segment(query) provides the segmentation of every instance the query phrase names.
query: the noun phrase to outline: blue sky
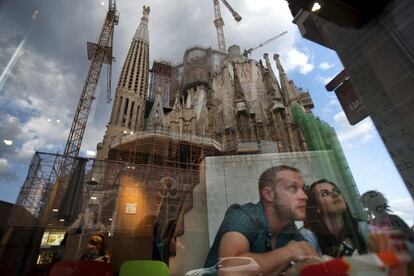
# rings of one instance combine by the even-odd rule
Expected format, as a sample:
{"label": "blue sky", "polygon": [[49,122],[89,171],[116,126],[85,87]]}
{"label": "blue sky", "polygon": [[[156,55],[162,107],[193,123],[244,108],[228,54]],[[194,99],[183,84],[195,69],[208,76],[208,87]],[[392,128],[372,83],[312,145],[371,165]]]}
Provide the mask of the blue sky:
{"label": "blue sky", "polygon": [[[30,159],[35,150],[54,152],[62,152],[74,112],[89,64],[86,58],[86,41],[96,42],[107,8],[107,1],[94,1],[34,0],[29,2],[22,0],[2,0],[0,8],[0,73],[4,70],[12,57],[17,56],[0,87],[0,199],[14,202],[25,177]],[[335,128],[360,192],[375,189],[385,192],[393,210],[412,225],[414,216],[413,203],[372,123],[369,118],[352,127],[348,124],[335,95],[326,91],[324,85],[343,68],[335,52],[302,38],[292,20],[285,1],[249,0],[229,1],[244,19],[239,23],[235,23],[229,12],[222,7],[222,13],[225,24],[224,29],[227,45],[238,44],[243,48],[250,48],[286,30],[288,34],[253,52],[251,58],[260,59],[264,52],[280,54],[282,63],[288,75],[298,86],[310,91],[315,105],[314,113]],[[217,41],[213,20],[212,1],[177,0],[173,1],[142,0],[138,1],[118,1],[118,9],[121,13],[119,25],[115,28],[114,55],[117,60],[113,69],[113,86],[117,81],[120,70],[134,32],[138,26],[143,4],[151,5],[150,24],[150,60],[162,58],[174,62],[180,61],[186,48],[195,45],[211,46],[216,47]],[[111,107],[105,103],[105,78],[101,78],[96,94],[97,98],[91,112],[81,154],[85,154],[86,150],[94,150],[96,145],[102,138]],[[13,139],[13,146],[5,146],[2,139]],[[17,54],[16,50],[26,36],[26,42]],[[107,73],[103,68],[102,77]]]}

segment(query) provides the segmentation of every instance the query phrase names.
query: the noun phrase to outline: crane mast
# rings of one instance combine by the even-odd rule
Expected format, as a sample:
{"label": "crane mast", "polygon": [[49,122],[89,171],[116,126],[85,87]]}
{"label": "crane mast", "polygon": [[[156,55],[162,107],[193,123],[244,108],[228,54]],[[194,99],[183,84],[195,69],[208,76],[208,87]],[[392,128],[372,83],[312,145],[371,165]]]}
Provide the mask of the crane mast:
{"label": "crane mast", "polygon": [[85,131],[92,103],[95,98],[94,96],[97,85],[103,64],[108,64],[110,67],[112,63],[112,50],[114,25],[118,25],[119,14],[117,13],[115,0],[109,0],[109,8],[99,37],[98,44],[87,42],[88,57],[91,61],[89,69],[75,114],[72,123],[63,155],[64,159],[60,169],[60,174],[66,174],[71,172],[73,168],[74,159],[78,156]]}
{"label": "crane mast", "polygon": [[224,22],[221,16],[219,1],[217,0],[213,0],[214,4],[215,19],[214,22],[216,28],[217,34],[218,44],[219,50],[225,52],[226,50],[226,46],[225,42],[223,26],[224,26]]}
{"label": "crane mast", "polygon": [[[218,41],[218,44],[219,50],[225,52],[226,50],[226,46],[225,42],[223,26],[224,26],[224,22],[221,16],[221,14],[219,0],[213,0],[214,6],[215,18],[214,22],[216,29]],[[230,5],[226,0],[221,0],[223,3],[232,14],[234,18],[237,22],[241,21],[241,17]]]}

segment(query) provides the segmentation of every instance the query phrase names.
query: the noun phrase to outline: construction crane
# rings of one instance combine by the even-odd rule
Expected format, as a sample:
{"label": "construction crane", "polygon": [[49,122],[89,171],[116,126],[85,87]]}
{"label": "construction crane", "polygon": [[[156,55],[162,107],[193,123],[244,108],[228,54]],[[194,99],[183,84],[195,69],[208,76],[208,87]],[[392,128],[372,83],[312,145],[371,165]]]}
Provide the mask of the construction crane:
{"label": "construction crane", "polygon": [[239,22],[243,19],[242,18],[230,5],[226,0],[221,0],[222,2],[232,14],[234,18],[237,22]]}
{"label": "construction crane", "polygon": [[[217,33],[218,43],[219,50],[225,52],[226,50],[226,46],[225,42],[223,26],[224,26],[224,22],[221,16],[221,14],[219,0],[213,0],[214,6],[215,18],[214,22],[216,29]],[[234,18],[237,22],[241,22],[242,18],[230,5],[226,0],[221,0],[223,3],[232,14]]]}
{"label": "construction crane", "polygon": [[282,32],[282,33],[275,36],[252,48],[245,50],[244,49],[243,55],[247,57],[253,51],[269,43],[278,38],[279,38],[284,35],[288,33],[287,31]]}
{"label": "construction crane", "polygon": [[88,58],[91,62],[76,111],[74,116],[69,134],[63,155],[64,156],[64,160],[60,168],[60,175],[65,175],[71,172],[74,164],[74,160],[79,154],[89,115],[93,100],[95,99],[94,95],[100,75],[103,64],[108,64],[108,78],[109,98],[110,100],[110,75],[113,58],[112,55],[113,37],[114,25],[117,25],[119,20],[119,13],[117,12],[115,0],[108,0],[109,5],[105,20],[99,37],[98,43],[87,42],[87,48]]}

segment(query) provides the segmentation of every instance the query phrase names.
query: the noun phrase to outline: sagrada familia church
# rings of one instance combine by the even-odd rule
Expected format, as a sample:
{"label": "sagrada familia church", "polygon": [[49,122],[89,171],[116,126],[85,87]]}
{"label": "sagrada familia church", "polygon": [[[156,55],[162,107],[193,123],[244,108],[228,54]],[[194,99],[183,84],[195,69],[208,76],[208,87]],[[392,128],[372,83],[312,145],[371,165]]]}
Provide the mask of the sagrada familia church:
{"label": "sagrada familia church", "polygon": [[[149,7],[144,7],[141,21],[133,38],[119,78],[111,113],[103,139],[97,145],[97,157],[79,162],[70,181],[79,183],[57,193],[57,204],[43,215],[42,225],[50,235],[57,231],[69,231],[63,259],[75,259],[89,236],[99,230],[107,235],[112,256],[111,264],[117,269],[124,260],[152,258],[155,244],[165,244],[161,259],[169,263],[170,275],[184,275],[186,271],[202,267],[211,242],[227,207],[232,204],[258,200],[257,183],[260,173],[270,166],[285,164],[299,167],[307,184],[322,177],[331,179],[337,183],[348,201],[356,202],[359,195],[334,129],[311,113],[314,105],[309,92],[298,88],[288,77],[277,54],[270,56],[264,53],[263,60],[255,60],[242,53],[238,45],[230,46],[227,51],[197,46],[187,49],[180,64],[172,64],[162,60],[153,61],[150,69]],[[44,246],[39,255],[38,262],[50,255],[50,247]],[[32,201],[43,202],[46,186]],[[27,202],[28,194],[21,192],[18,202]],[[362,214],[360,206],[356,204],[351,207],[355,214]],[[43,164],[35,158],[31,161],[38,169]],[[27,181],[22,190],[31,188]]]}
{"label": "sagrada familia church", "polygon": [[[354,183],[333,129],[312,115],[313,102],[308,91],[297,88],[293,81],[289,79],[276,53],[270,58],[268,54],[263,54],[264,61],[256,61],[241,53],[239,45],[230,46],[227,52],[196,46],[185,51],[182,63],[174,65],[164,61],[153,61],[151,70],[149,61],[150,42],[148,29],[150,9],[145,6],[141,20],[132,41],[120,75],[110,118],[103,140],[98,144],[97,159],[127,162],[131,170],[120,177],[116,208],[118,212],[111,217],[116,223],[114,237],[118,228],[123,238],[118,240],[121,245],[114,253],[136,258],[136,247],[143,247],[133,238],[146,230],[137,230],[139,222],[149,220],[150,230],[158,227],[165,233],[174,221],[174,237],[193,235],[184,246],[187,254],[180,256],[180,249],[168,256],[171,266],[177,266],[178,275],[191,268],[198,256],[198,266],[202,266],[203,256],[210,245],[200,245],[201,231],[208,232],[209,214],[200,211],[196,217],[201,221],[187,215],[195,210],[197,205],[209,205],[208,191],[199,183],[208,182],[205,158],[228,156],[254,156],[270,154],[288,154],[316,151],[333,151],[334,161],[339,164],[339,172],[343,181],[353,188]],[[348,191],[350,197],[358,196],[356,190]],[[272,68],[272,62],[278,70],[278,77]],[[198,230],[191,227],[196,224],[202,224]],[[135,249],[128,249],[131,243],[136,243]],[[105,172],[97,182],[104,182]],[[202,197],[197,200],[196,189]],[[257,189],[257,179],[252,185]],[[146,232],[157,233],[153,229]],[[193,256],[190,262],[188,253]],[[145,214],[138,214],[145,209]],[[191,244],[194,248],[191,254]]]}
{"label": "sagrada familia church", "polygon": [[[110,120],[103,141],[98,147],[98,159],[112,158],[117,148],[112,145],[117,142],[115,137],[126,134],[128,141],[147,139],[144,132],[156,130],[162,135],[176,135],[197,142],[211,140],[211,145],[201,143],[200,147],[213,147],[221,154],[230,154],[308,151],[306,140],[294,121],[292,108],[295,104],[304,112],[309,112],[313,106],[309,93],[297,89],[292,81],[289,81],[276,53],[271,61],[267,54],[264,55],[265,63],[255,61],[241,54],[239,45],[230,46],[228,53],[209,48],[195,47],[189,49],[185,52],[182,63],[176,66],[161,62],[154,61],[152,69],[152,78],[149,84],[149,44],[148,25],[149,9],[145,9],[141,22],[134,36],[120,76]],[[270,63],[275,61],[279,72],[279,83]],[[148,85],[151,90],[147,96]]]}

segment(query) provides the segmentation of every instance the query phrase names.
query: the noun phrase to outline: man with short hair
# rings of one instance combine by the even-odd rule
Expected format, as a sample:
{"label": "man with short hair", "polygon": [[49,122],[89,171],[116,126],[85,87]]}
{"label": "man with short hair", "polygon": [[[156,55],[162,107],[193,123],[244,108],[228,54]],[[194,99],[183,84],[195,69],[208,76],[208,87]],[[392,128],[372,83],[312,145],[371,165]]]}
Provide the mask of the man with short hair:
{"label": "man with short hair", "polygon": [[270,168],[263,172],[259,180],[259,188],[260,200],[257,204],[249,203],[242,205],[235,204],[229,207],[226,213],[206,260],[205,267],[210,267],[216,264],[219,258],[230,257],[250,257],[259,265],[262,275],[278,274],[288,269],[293,262],[305,262],[317,254],[304,239],[300,234],[294,223],[295,220],[304,220],[305,214],[307,197],[303,190],[304,182],[299,170],[293,167],[283,165]]}

